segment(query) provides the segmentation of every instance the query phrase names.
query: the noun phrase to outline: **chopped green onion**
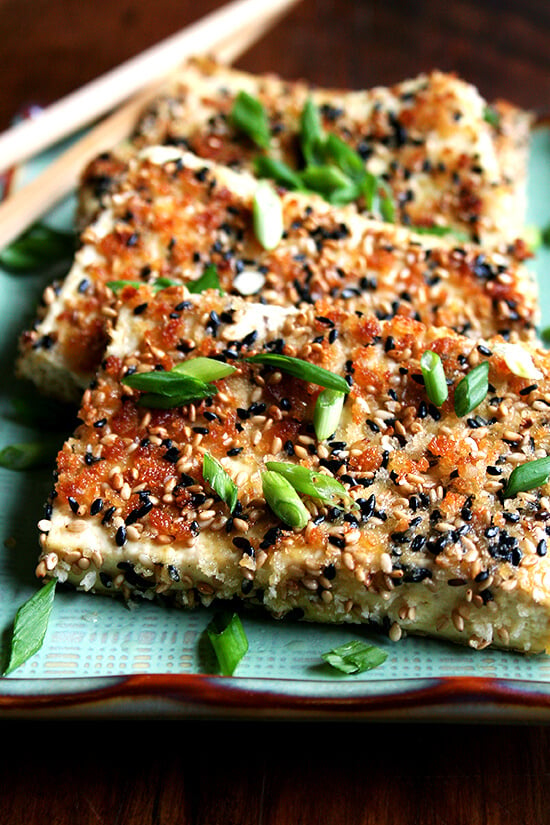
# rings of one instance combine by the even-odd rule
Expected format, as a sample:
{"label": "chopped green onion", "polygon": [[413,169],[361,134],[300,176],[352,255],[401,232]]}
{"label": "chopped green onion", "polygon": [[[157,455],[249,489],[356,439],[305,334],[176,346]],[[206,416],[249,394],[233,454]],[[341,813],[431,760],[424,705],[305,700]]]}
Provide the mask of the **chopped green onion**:
{"label": "chopped green onion", "polygon": [[259,353],[259,354],[245,358],[246,362],[265,364],[281,370],[293,376],[325,388],[332,389],[346,394],[350,392],[350,387],[344,378],[326,369],[299,358],[272,353]]}
{"label": "chopped green onion", "polygon": [[424,380],[426,390],[429,400],[438,407],[442,405],[448,398],[448,390],[442,362],[440,356],[436,353],[430,350],[426,350],[421,357],[420,364]]}
{"label": "chopped green onion", "polygon": [[331,165],[318,165],[306,167],[301,174],[301,178],[305,187],[310,190],[321,195],[326,199],[330,199],[344,193],[348,194],[351,190],[357,191],[353,181],[338,167]]}
{"label": "chopped green onion", "polygon": [[323,659],[334,668],[346,674],[353,674],[365,672],[382,665],[387,659],[387,652],[374,646],[358,640],[354,640],[337,647],[325,653],[321,654]]}
{"label": "chopped green onion", "polygon": [[13,273],[37,272],[41,267],[46,267],[70,259],[74,253],[75,245],[75,237],[73,233],[54,229],[40,222],[33,225],[0,253],[0,266]]}
{"label": "chopped green onion", "polygon": [[325,136],[323,131],[318,109],[311,98],[307,98],[301,113],[300,122],[300,133],[302,154],[306,166],[313,166],[322,164],[324,161],[324,152]]}
{"label": "chopped green onion", "polygon": [[271,178],[277,183],[288,189],[301,189],[303,184],[299,173],[294,170],[286,163],[276,158],[266,155],[259,155],[254,162],[256,175],[259,177]]}
{"label": "chopped green onion", "polygon": [[546,327],[541,330],[539,334],[542,342],[547,346],[549,346],[550,344],[550,327]]}
{"label": "chopped green onion", "polygon": [[488,383],[489,363],[484,361],[467,373],[457,386],[455,390],[454,405],[455,412],[457,416],[461,417],[472,411],[483,401],[487,394],[488,390]]}
{"label": "chopped green onion", "polygon": [[500,116],[499,112],[489,105],[486,105],[484,109],[483,115],[483,119],[490,125],[495,128],[498,128],[500,125]]}
{"label": "chopped green onion", "polygon": [[269,122],[266,110],[260,101],[244,91],[240,91],[237,95],[232,108],[230,117],[235,128],[244,133],[255,143],[262,148],[268,148],[271,138]]}
{"label": "chopped green onion", "polygon": [[550,247],[550,224],[546,225],[548,226],[542,228],[541,231],[541,241],[544,246],[549,247]]}
{"label": "chopped green onion", "polygon": [[330,389],[323,389],[319,395],[316,402],[313,418],[314,429],[318,440],[323,440],[328,438],[334,434],[338,426],[341,416],[345,399],[345,394],[341,392]]}
{"label": "chopped green onion", "polygon": [[362,182],[366,174],[365,163],[359,154],[345,142],[332,132],[327,137],[324,145],[327,156],[334,161],[341,171],[349,178],[358,182]]}
{"label": "chopped green onion", "polygon": [[293,528],[300,530],[304,528],[310,519],[310,514],[293,486],[281,473],[267,470],[262,475],[262,488],[267,503],[273,512],[286,524]]}
{"label": "chopped green onion", "polygon": [[411,225],[410,230],[416,234],[437,236],[438,237],[453,236],[457,241],[466,242],[469,240],[469,235],[465,232],[453,227],[440,225],[424,226]]}
{"label": "chopped green onion", "polygon": [[249,644],[241,621],[238,614],[225,611],[220,614],[216,614],[207,627],[207,634],[217,658],[221,673],[225,676],[232,676],[239,663],[248,651]]}
{"label": "chopped green onion", "polygon": [[198,294],[210,289],[217,289],[220,295],[224,294],[220,284],[217,269],[213,264],[209,264],[205,269],[202,275],[196,279],[185,283],[186,288],[193,294]]}
{"label": "chopped green onion", "polygon": [[547,482],[550,476],[550,455],[542,458],[532,460],[517,466],[513,469],[508,479],[507,485],[504,491],[504,497],[510,497],[514,496],[521,492],[525,492],[541,486]]}
{"label": "chopped green onion", "polygon": [[522,238],[532,251],[538,250],[543,244],[543,234],[541,229],[534,225],[526,225],[522,233]]}
{"label": "chopped green onion", "polygon": [[379,207],[380,213],[384,221],[391,223],[395,222],[395,206],[389,185],[384,181],[380,181],[379,183],[381,191],[379,194]]}
{"label": "chopped green onion", "polygon": [[40,649],[45,637],[55,595],[56,579],[51,579],[28,599],[17,611],[14,623],[8,663],[3,675],[7,675],[22,665]]}
{"label": "chopped green onion", "polygon": [[238,493],[238,489],[236,484],[223,467],[216,459],[206,451],[203,457],[203,465],[202,472],[205,480],[228,507],[231,513],[233,512],[237,503]]}
{"label": "chopped green onion", "polygon": [[0,466],[12,470],[20,471],[50,466],[60,448],[59,439],[48,438],[44,438],[39,441],[31,442],[22,442],[9,445],[0,450]]}
{"label": "chopped green onion", "polygon": [[151,286],[154,293],[173,286],[181,285],[181,282],[164,277],[160,277],[149,284],[148,282],[129,280],[108,281],[106,286],[114,292],[117,293],[121,291],[127,286],[131,286],[138,289],[142,286],[147,285]]}
{"label": "chopped green onion", "polygon": [[146,393],[138,400],[138,405],[166,409],[184,405],[190,402],[205,398],[211,397],[217,393],[217,388],[213,385],[193,376],[175,370],[165,371],[154,371],[139,373],[133,373],[125,376],[121,379],[121,383]]}
{"label": "chopped green onion", "polygon": [[338,502],[343,501],[347,504],[354,503],[344,486],[335,478],[326,474],[311,470],[301,465],[288,462],[267,461],[266,468],[270,471],[281,474],[294,488],[298,492],[319,500],[324,503],[334,505]]}
{"label": "chopped green onion", "polygon": [[502,357],[508,368],[514,375],[531,380],[537,380],[543,378],[543,374],[535,365],[531,353],[520,344],[504,343],[496,343],[493,347],[493,353]]}
{"label": "chopped green onion", "polygon": [[267,181],[261,181],[256,188],[253,201],[253,224],[256,237],[261,245],[268,250],[275,248],[281,240],[284,230],[282,201],[278,194]]}
{"label": "chopped green onion", "polygon": [[200,357],[191,358],[176,365],[171,371],[180,374],[184,374],[200,380],[204,382],[212,382],[227,377],[236,371],[236,367],[214,358],[199,356]]}

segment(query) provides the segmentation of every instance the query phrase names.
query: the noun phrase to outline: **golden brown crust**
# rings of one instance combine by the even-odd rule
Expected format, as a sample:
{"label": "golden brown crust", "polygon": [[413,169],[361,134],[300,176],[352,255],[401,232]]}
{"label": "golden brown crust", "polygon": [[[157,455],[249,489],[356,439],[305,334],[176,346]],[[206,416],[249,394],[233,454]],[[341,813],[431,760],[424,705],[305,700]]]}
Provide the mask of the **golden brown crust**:
{"label": "golden brown crust", "polygon": [[448,326],[473,337],[498,333],[522,339],[532,337],[538,318],[536,286],[523,261],[529,254],[521,240],[490,253],[473,244],[459,244],[450,237],[421,236],[403,227],[373,221],[357,213],[355,207],[332,207],[319,197],[281,191],[284,215],[285,236],[273,251],[265,251],[256,240],[252,219],[252,200],[256,184],[252,177],[228,171],[187,154],[162,165],[138,156],[127,162],[106,155],[91,163],[86,176],[102,188],[103,208],[95,223],[84,230],[76,265],[58,295],[47,289],[40,323],[22,337],[20,370],[31,377],[38,375],[39,363],[48,360],[67,373],[67,387],[86,387],[99,364],[106,340],[106,325],[113,312],[113,295],[107,283],[122,280],[151,282],[163,276],[182,283],[197,278],[208,265],[215,265],[224,291],[246,292],[243,281],[254,280],[252,299],[290,306],[328,296],[355,309],[373,312],[381,319],[403,314],[429,324]]}
{"label": "golden brown crust", "polygon": [[[43,548],[37,574],[60,576],[85,589],[124,594],[172,594],[184,606],[234,596],[262,604],[276,616],[298,609],[310,621],[389,623],[393,639],[404,631],[443,637],[478,648],[493,645],[535,652],[548,647],[550,636],[550,563],[545,552],[550,509],[547,485],[505,499],[502,491],[513,467],[546,454],[550,427],[550,354],[524,346],[541,378],[520,378],[500,351],[501,337],[478,344],[449,330],[425,326],[401,315],[385,321],[323,301],[273,317],[273,309],[210,292],[195,297],[179,286],[154,294],[148,287],[126,288],[121,295],[118,319],[103,370],[85,395],[79,415],[83,423],[60,453],[51,520],[41,523]],[[238,366],[235,374],[219,382],[214,398],[171,410],[156,410],[138,406],[139,392],[119,383],[128,372],[165,369],[196,355],[214,356]],[[355,504],[327,506],[306,497],[311,518],[304,530],[291,530],[267,507],[260,482],[265,460],[294,462],[338,477]],[[335,436],[319,442],[311,423],[319,387],[274,369],[244,362],[243,356],[262,351],[279,352],[306,360],[349,378],[350,390]],[[453,398],[458,381],[481,360],[489,363],[489,393],[477,408],[460,419],[453,413]],[[202,477],[202,461],[205,450],[221,461],[238,486],[239,508],[232,514]],[[421,379],[420,357],[427,348],[440,354],[449,386],[449,400],[439,408],[430,403]]]}

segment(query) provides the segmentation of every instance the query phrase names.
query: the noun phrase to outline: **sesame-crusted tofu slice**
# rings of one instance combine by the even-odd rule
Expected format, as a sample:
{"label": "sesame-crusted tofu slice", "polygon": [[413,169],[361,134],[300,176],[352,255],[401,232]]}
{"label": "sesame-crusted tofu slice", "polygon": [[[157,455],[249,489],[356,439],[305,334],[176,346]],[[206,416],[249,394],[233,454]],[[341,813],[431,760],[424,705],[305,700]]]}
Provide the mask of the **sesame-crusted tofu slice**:
{"label": "sesame-crusted tofu slice", "polygon": [[189,62],[150,106],[138,123],[134,140],[136,146],[161,143],[183,145],[200,156],[240,168],[252,169],[259,148],[235,127],[230,116],[235,98],[242,90],[261,101],[267,113],[272,132],[269,153],[297,168],[302,162],[299,148],[300,116],[309,96],[320,110],[323,129],[337,135],[359,152],[369,171],[387,178],[397,206],[396,219],[401,223],[425,226],[437,224],[459,229],[473,239],[488,243],[514,240],[524,229],[526,203],[526,165],[531,115],[503,100],[489,106],[475,87],[455,75],[435,70],[390,86],[365,90],[321,89],[302,81],[289,82],[273,74],[255,75],[218,65],[206,59]]}
{"label": "sesame-crusted tofu slice", "polygon": [[246,172],[238,173],[172,147],[148,147],[127,162],[113,156],[96,160],[97,178],[103,180],[100,170],[110,169],[111,187],[103,186],[103,208],[81,235],[81,244],[69,275],[56,289],[48,286],[36,325],[22,336],[18,372],[34,381],[42,391],[69,399],[79,399],[102,359],[107,336],[106,324],[116,311],[111,283],[123,280],[152,282],[165,277],[181,283],[197,279],[211,264],[216,268],[223,290],[274,304],[293,306],[329,296],[355,310],[374,312],[380,319],[399,314],[430,324],[443,325],[475,337],[498,333],[520,339],[532,337],[538,320],[536,285],[523,260],[529,255],[522,240],[500,251],[486,251],[474,244],[457,244],[456,239],[418,234],[402,226],[378,222],[359,213],[354,206],[334,207],[318,196],[281,191],[284,234],[274,249],[265,250],[257,240],[253,220],[253,200],[258,181]]}
{"label": "sesame-crusted tofu slice", "polygon": [[[550,439],[550,353],[497,337],[481,342],[398,315],[388,320],[350,311],[327,300],[294,308],[255,304],[210,290],[197,296],[178,286],[156,292],[147,286],[123,289],[109,347],[95,383],[84,394],[78,418],[83,422],[58,454],[56,479],[47,519],[42,520],[38,577],[56,577],[83,590],[132,598],[166,596],[185,608],[235,597],[263,608],[277,618],[289,614],[314,622],[373,623],[386,627],[392,640],[407,632],[446,639],[480,649],[490,645],[534,653],[550,648],[550,561],[546,552],[550,506],[549,488],[535,461],[547,456]],[[236,370],[219,378],[203,399],[170,402],[130,385],[147,375],[164,386],[183,370],[197,375],[193,359],[207,357]],[[318,436],[315,411],[321,389],[310,365],[322,368],[349,388],[332,434]],[[430,399],[419,360],[427,349],[440,356],[449,396],[438,408]],[[267,492],[266,470],[279,477],[287,464],[311,471],[312,488],[274,496]],[[487,382],[472,406],[454,413],[459,383],[478,365]],[[270,364],[246,359],[268,353],[299,360]],[[221,485],[204,468],[205,456],[221,464]],[[514,468],[528,468],[522,480],[510,481]],[[292,513],[279,506],[297,496]],[[323,479],[338,488],[328,494]]]}

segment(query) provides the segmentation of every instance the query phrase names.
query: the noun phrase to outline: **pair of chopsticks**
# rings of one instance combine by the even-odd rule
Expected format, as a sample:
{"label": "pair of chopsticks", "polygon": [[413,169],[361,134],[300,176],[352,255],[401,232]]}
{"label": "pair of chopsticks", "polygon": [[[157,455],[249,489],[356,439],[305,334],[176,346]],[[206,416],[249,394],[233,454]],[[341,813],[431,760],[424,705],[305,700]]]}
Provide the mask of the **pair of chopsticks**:
{"label": "pair of chopsticks", "polygon": [[85,164],[96,155],[115,146],[130,135],[141,112],[185,61],[194,55],[207,54],[226,64],[235,60],[268,31],[297,0],[234,0],[226,5],[62,99],[34,118],[22,122],[0,135],[0,172],[35,155],[82,128],[86,127],[108,112],[113,112],[100,122],[27,185],[11,194],[0,206],[0,249],[5,247],[73,189]]}

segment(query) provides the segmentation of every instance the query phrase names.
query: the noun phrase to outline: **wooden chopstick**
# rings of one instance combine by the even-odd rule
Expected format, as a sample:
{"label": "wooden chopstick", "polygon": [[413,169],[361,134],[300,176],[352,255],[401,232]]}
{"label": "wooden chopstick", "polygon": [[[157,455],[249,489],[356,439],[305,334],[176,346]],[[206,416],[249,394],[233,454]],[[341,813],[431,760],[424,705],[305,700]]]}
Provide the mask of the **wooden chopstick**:
{"label": "wooden chopstick", "polygon": [[[169,76],[160,81],[152,84],[106,118],[71,146],[58,158],[46,167],[44,171],[26,185],[9,196],[0,206],[0,250],[17,238],[29,226],[65,197],[75,186],[86,163],[102,151],[112,148],[130,135],[143,108],[169,80]],[[262,36],[295,0],[285,0],[284,3],[270,3],[271,13],[255,20],[251,19],[240,31],[227,35],[217,43],[210,43],[209,53],[224,63],[231,63]],[[194,48],[189,55],[196,53]]]}
{"label": "wooden chopstick", "polygon": [[0,172],[35,155],[67,136],[92,123],[146,87],[159,81],[191,55],[208,53],[239,34],[249,26],[271,20],[295,4],[298,0],[234,0],[224,6],[82,87],[53,104],[35,118],[23,121],[0,135]]}

